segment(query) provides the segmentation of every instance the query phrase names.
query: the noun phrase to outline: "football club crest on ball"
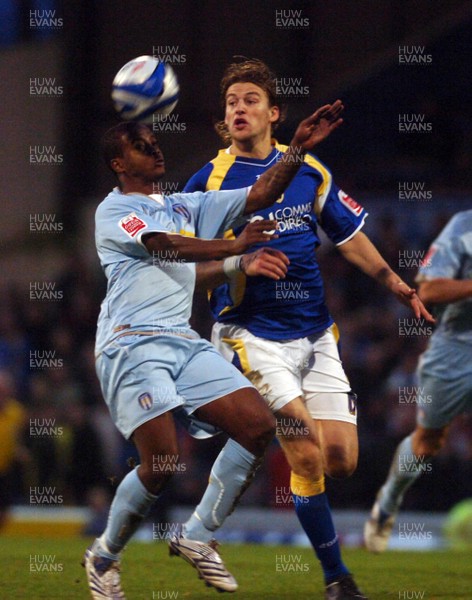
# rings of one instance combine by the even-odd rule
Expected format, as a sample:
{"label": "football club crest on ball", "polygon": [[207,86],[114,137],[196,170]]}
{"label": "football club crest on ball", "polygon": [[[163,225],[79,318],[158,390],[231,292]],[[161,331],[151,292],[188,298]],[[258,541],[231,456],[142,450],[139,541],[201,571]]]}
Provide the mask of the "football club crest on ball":
{"label": "football club crest on ball", "polygon": [[140,406],[145,410],[150,410],[152,406],[153,403],[151,395],[148,393],[144,393],[139,396],[138,399]]}

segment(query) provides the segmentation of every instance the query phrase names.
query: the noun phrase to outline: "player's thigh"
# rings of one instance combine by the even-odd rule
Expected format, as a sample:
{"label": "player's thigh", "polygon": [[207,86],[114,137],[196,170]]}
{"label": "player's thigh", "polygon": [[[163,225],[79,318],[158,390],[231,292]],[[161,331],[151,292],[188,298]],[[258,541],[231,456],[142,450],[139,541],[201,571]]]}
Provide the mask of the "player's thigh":
{"label": "player's thigh", "polygon": [[202,341],[201,350],[195,353],[182,370],[176,383],[179,394],[185,399],[184,408],[190,416],[195,414],[198,419],[209,423],[223,430],[246,447],[253,441],[257,444],[260,437],[265,444],[269,442],[274,433],[275,419],[258,392],[244,376],[232,365],[221,356],[210,343]]}
{"label": "player's thigh", "polygon": [[212,341],[220,353],[230,362],[236,366],[253,384],[258,390],[273,412],[277,412],[294,399],[302,395],[300,371],[304,353],[303,340],[280,341],[280,342],[258,338],[245,329],[235,325],[230,324],[216,323],[212,332]]}
{"label": "player's thigh", "polygon": [[350,384],[344,371],[337,344],[337,329],[334,325],[327,330],[318,335],[309,337],[312,344],[312,352],[308,365],[302,373],[302,385],[307,409],[312,417],[316,422],[325,471],[329,475],[335,477],[347,477],[356,469],[358,457],[357,418],[357,398],[351,391]]}
{"label": "player's thigh", "polygon": [[276,412],[276,435],[292,470],[298,475],[309,478],[318,478],[323,474],[322,457],[320,450],[320,444],[315,423],[307,410],[303,398],[299,397],[286,404]]}
{"label": "player's thigh", "polygon": [[256,389],[252,387],[246,387],[214,400],[204,405],[196,411],[198,419],[208,422],[224,431],[232,438],[252,453],[258,456],[262,454],[274,436],[275,430],[275,418]]}

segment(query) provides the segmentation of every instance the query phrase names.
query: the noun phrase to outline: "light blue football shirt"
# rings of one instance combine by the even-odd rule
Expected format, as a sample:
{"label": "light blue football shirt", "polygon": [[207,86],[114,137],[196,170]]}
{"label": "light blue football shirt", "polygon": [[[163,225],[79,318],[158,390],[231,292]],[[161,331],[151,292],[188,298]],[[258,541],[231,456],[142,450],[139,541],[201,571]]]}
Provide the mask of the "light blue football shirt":
{"label": "light blue football shirt", "polygon": [[[472,210],[466,210],[454,215],[430,247],[416,278],[417,282],[439,278],[443,278],[463,280],[472,279]],[[472,347],[472,298],[438,306],[435,315],[438,321],[436,328],[432,337],[429,350],[446,341],[451,342],[455,341],[465,343]]]}
{"label": "light blue football shirt", "polygon": [[114,339],[125,332],[150,331],[175,331],[199,338],[189,325],[195,281],[195,264],[177,260],[175,252],[167,251],[159,255],[151,256],[142,242],[142,235],[153,232],[164,232],[210,239],[221,236],[227,229],[246,221],[242,216],[246,203],[248,188],[232,191],[181,193],[164,196],[157,194],[148,196],[140,193],[124,194],[116,187],[99,205],[96,212],[96,227],[95,236],[98,255],[108,281],[107,293],[101,307],[97,330],[96,349],[97,354]]}

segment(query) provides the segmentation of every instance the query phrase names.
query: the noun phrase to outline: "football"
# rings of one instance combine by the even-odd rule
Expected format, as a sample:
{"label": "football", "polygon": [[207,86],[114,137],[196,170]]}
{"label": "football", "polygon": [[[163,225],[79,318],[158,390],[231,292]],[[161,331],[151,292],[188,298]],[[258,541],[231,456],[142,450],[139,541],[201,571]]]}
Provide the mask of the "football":
{"label": "football", "polygon": [[126,63],[118,72],[113,80],[112,97],[115,107],[121,117],[126,120],[135,120],[143,122],[152,122],[153,115],[157,113],[162,116],[168,115],[176,106],[179,96],[179,84],[174,71],[171,66],[151,56],[140,56]]}

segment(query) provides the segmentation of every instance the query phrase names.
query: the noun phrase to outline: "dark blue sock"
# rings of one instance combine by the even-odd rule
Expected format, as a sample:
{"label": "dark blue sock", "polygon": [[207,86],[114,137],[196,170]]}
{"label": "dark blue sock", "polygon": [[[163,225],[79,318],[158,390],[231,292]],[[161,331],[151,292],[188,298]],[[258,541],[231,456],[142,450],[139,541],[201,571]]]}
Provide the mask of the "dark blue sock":
{"label": "dark blue sock", "polygon": [[349,573],[347,568],[342,561],[339,542],[336,534],[326,493],[322,493],[314,496],[301,496],[293,495],[295,505],[295,509],[299,520],[313,547],[322,567],[326,584],[332,583],[341,575]]}

